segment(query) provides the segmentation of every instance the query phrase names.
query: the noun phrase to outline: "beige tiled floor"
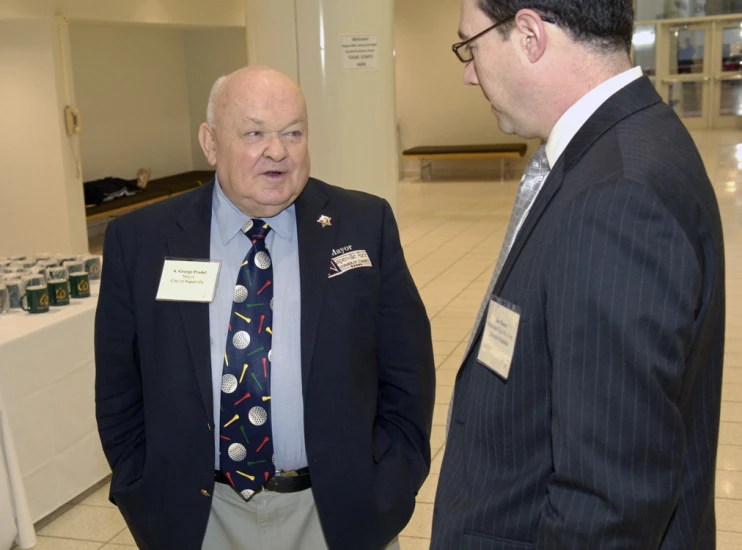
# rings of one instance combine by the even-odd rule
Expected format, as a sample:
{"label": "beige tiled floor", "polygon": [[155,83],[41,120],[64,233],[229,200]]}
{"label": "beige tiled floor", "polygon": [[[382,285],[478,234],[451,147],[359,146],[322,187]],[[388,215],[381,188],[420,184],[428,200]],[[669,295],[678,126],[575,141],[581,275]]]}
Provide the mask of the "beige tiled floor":
{"label": "beige tiled floor", "polygon": [[[442,460],[445,440],[445,416],[456,373],[472,323],[495,263],[514,198],[517,182],[496,182],[466,182],[400,183],[397,215],[407,259],[427,307],[432,322],[438,381],[435,416],[431,444],[433,456],[431,475],[419,495],[416,512],[402,535],[402,550],[428,549],[435,491]],[[717,480],[718,550],[742,550],[742,132],[699,132],[694,134],[717,193],[724,222],[727,258],[727,342]],[[37,548],[44,550],[124,550],[135,545],[116,509],[105,498],[107,487],[103,487],[41,530]]]}

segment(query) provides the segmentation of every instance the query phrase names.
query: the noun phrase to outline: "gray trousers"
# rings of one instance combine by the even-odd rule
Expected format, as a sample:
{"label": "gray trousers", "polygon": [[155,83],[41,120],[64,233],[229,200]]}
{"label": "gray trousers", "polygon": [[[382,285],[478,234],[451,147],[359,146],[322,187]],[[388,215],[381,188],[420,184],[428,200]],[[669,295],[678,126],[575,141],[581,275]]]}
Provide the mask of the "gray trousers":
{"label": "gray trousers", "polygon": [[[211,510],[204,541],[202,546],[202,550],[327,550],[327,547],[311,489],[294,493],[284,494],[264,491],[256,495],[247,503],[229,487],[218,482],[215,486]],[[396,539],[385,550],[399,550],[399,543]]]}

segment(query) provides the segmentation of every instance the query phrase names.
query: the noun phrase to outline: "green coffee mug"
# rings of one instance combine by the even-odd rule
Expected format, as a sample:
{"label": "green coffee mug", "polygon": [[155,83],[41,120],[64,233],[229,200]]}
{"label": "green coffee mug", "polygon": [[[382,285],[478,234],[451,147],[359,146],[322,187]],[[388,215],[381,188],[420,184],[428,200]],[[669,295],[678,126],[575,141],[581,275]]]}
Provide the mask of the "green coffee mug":
{"label": "green coffee mug", "polygon": [[68,269],[69,273],[85,273],[86,269],[85,262],[78,260],[67,260],[61,264]]}
{"label": "green coffee mug", "polygon": [[49,311],[49,295],[47,286],[30,286],[26,288],[25,293],[21,299],[21,306],[23,310],[33,314],[44,313]]}
{"label": "green coffee mug", "polygon": [[86,256],[84,260],[85,264],[85,271],[87,271],[89,275],[89,280],[99,280],[101,276],[101,256]]}
{"label": "green coffee mug", "polygon": [[69,305],[70,301],[70,282],[67,280],[60,280],[58,279],[49,281],[48,285],[50,305],[57,306]]}
{"label": "green coffee mug", "polygon": [[87,272],[80,273],[70,273],[69,277],[70,291],[71,298],[84,298],[91,297],[89,277]]}
{"label": "green coffee mug", "polygon": [[10,294],[8,289],[4,283],[0,282],[0,315],[9,311],[10,307]]}

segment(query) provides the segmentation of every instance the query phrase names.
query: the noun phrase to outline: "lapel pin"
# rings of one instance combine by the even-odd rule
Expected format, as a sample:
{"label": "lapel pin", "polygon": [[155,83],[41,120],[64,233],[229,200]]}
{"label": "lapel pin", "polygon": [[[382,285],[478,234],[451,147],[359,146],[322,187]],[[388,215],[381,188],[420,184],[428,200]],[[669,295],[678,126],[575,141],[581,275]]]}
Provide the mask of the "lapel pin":
{"label": "lapel pin", "polygon": [[331,217],[325,216],[327,215],[323,215],[316,221],[321,224],[323,228],[325,228],[329,226],[332,226],[331,221]]}

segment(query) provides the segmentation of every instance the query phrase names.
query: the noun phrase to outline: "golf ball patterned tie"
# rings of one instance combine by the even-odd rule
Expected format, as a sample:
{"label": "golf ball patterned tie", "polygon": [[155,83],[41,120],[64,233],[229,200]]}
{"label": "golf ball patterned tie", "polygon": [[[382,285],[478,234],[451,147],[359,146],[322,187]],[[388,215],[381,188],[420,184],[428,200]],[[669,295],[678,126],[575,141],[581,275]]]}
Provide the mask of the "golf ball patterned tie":
{"label": "golf ball patterned tie", "polygon": [[271,424],[270,369],[272,334],[273,290],[273,275],[272,262],[265,242],[270,228],[262,219],[249,220],[242,230],[252,244],[240,268],[236,283],[225,352],[221,390],[220,470],[226,475],[233,487],[245,500],[249,500],[262,485],[275,474],[274,455]]}

